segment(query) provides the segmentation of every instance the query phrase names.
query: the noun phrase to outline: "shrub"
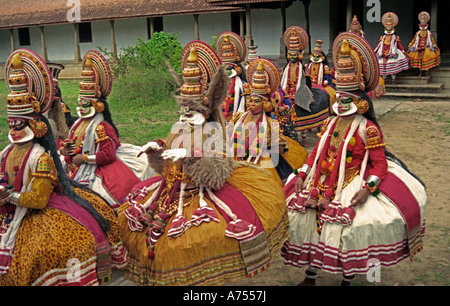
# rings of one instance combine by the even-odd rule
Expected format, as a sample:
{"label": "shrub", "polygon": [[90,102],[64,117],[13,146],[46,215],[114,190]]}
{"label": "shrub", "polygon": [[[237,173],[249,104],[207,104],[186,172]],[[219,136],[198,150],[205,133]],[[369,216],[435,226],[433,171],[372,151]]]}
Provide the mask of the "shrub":
{"label": "shrub", "polygon": [[[175,80],[169,71],[166,61],[172,66],[176,73],[180,74],[180,63],[182,48],[181,44],[177,41],[178,35],[162,32],[156,32],[150,40],[145,43],[141,38],[137,41],[136,46],[124,47],[116,60],[110,61],[114,76],[114,85],[115,89],[111,95],[121,103],[126,103],[134,99],[139,104],[153,104],[159,101],[165,101],[171,98],[174,91],[178,86]],[[100,51],[111,57],[112,54],[104,50]]]}

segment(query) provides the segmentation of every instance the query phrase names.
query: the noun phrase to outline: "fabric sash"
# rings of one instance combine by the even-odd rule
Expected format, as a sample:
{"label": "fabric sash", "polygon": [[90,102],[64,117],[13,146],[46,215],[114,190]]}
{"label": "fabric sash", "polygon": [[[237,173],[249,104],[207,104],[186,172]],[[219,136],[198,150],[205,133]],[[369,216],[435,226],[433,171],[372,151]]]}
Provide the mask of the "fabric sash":
{"label": "fabric sash", "polygon": [[[102,113],[97,113],[87,128],[83,142],[83,149],[82,147],[83,152],[89,151],[89,154],[96,154],[95,144],[96,128],[100,122],[104,121],[104,117]],[[87,186],[92,187],[94,181],[96,176],[95,171],[97,164],[88,164],[84,163],[80,165],[80,166],[74,178],[72,178],[76,181],[86,184],[87,181]],[[76,122],[73,126],[77,126]]]}
{"label": "fabric sash", "polygon": [[238,190],[228,183],[225,183],[220,190],[217,190],[212,193],[207,193],[206,195],[210,201],[212,201],[228,224],[233,222],[228,213],[222,209],[221,205],[219,205],[218,200],[226,204],[231,211],[236,216],[236,220],[242,220],[248,224],[252,224],[255,230],[251,236],[244,239],[238,239],[244,263],[245,263],[248,276],[252,276],[267,268],[270,261],[270,254],[267,237],[262,224],[254,209],[246,197]]}

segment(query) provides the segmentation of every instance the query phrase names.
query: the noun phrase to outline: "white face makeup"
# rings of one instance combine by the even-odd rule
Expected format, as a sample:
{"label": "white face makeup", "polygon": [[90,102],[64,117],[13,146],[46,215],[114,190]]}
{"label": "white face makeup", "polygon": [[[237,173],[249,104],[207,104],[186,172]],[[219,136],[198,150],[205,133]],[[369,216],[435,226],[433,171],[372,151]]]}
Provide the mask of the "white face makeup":
{"label": "white face makeup", "polygon": [[35,136],[33,132],[29,126],[27,126],[25,121],[17,120],[9,120],[10,132],[9,130],[8,137],[9,141],[14,144],[22,144],[31,141],[34,137]]}
{"label": "white face makeup", "polygon": [[77,110],[77,115],[81,118],[89,118],[95,115],[96,112],[94,108],[91,103],[91,102],[85,100],[79,99],[78,101],[78,105],[79,105],[76,110]]}
{"label": "white face makeup", "polygon": [[346,116],[353,115],[357,110],[357,106],[353,102],[353,98],[350,96],[340,94],[336,94],[337,102],[333,104],[333,111],[339,116]]}
{"label": "white face makeup", "polygon": [[181,107],[181,115],[179,119],[180,122],[188,124],[191,126],[198,125],[202,125],[205,121],[206,120],[203,114],[197,111],[193,110],[188,107]]}

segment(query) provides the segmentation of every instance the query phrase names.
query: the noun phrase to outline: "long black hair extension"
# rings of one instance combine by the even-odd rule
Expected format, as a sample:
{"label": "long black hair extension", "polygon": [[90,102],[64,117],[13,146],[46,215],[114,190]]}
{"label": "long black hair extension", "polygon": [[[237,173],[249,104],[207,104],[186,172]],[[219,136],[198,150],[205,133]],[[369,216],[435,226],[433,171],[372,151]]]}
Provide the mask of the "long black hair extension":
{"label": "long black hair extension", "polygon": [[117,134],[117,137],[119,137],[119,132],[117,128],[113,122],[111,113],[109,107],[108,102],[107,104],[106,98],[102,97],[97,100],[101,101],[104,105],[104,109],[102,113],[106,122],[110,124],[114,129]]}
{"label": "long black hair extension", "polygon": [[48,129],[47,133],[41,138],[35,137],[35,141],[44,147],[47,152],[49,152],[55,164],[57,175],[63,191],[63,193],[76,203],[82,207],[93,216],[105,233],[107,233],[110,227],[109,222],[85,199],[76,193],[72,188],[75,187],[88,191],[98,196],[104,200],[100,195],[89,188],[77,182],[72,180],[66,175],[59,156],[57,152],[57,148],[49,120],[44,116],[40,115],[39,119],[47,125]]}

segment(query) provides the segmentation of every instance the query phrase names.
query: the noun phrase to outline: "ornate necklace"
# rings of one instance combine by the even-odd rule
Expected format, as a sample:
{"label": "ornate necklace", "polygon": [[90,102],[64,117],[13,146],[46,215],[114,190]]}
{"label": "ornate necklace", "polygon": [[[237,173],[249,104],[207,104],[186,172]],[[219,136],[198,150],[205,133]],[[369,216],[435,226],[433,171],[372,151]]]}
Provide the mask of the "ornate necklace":
{"label": "ornate necklace", "polygon": [[8,156],[7,160],[6,161],[6,166],[5,168],[7,173],[13,175],[8,175],[8,183],[13,186],[15,178],[23,162],[25,157],[33,145],[33,141],[31,141],[27,143],[22,145],[15,145],[14,147]]}

